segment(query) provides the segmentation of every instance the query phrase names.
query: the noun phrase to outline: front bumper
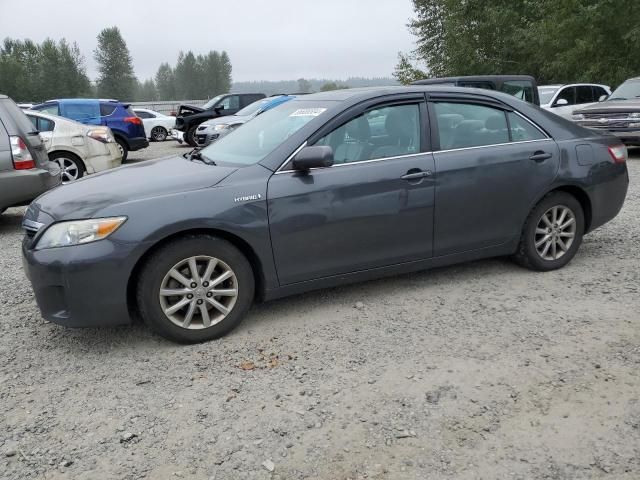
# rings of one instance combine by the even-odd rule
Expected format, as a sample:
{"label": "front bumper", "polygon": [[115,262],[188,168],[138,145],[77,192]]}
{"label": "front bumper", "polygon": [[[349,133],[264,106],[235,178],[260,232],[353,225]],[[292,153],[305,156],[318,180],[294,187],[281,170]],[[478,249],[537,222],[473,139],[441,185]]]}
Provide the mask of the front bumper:
{"label": "front bumper", "polygon": [[139,245],[112,242],[108,239],[83,245],[37,250],[31,248],[34,239],[25,235],[22,248],[24,270],[33,287],[37,304],[44,318],[49,321],[69,327],[104,327],[130,324],[131,320],[128,309],[127,286],[134,265],[132,252]]}
{"label": "front bumper", "polygon": [[132,151],[140,150],[149,146],[149,142],[147,138],[145,137],[134,137],[132,138],[128,138],[129,148]]}
{"label": "front bumper", "polygon": [[206,132],[202,133],[196,133],[196,139],[198,146],[203,147],[207,146],[217,140],[221,136],[219,132]]}

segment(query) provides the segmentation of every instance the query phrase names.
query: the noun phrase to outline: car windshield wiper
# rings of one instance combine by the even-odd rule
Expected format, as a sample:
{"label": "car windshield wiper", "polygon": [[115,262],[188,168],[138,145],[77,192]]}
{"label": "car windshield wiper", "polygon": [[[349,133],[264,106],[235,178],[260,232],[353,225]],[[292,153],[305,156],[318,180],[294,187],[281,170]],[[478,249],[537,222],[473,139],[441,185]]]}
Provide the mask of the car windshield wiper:
{"label": "car windshield wiper", "polygon": [[609,98],[608,101],[622,101],[627,100],[627,98],[621,97],[615,97],[613,98]]}
{"label": "car windshield wiper", "polygon": [[205,156],[203,156],[200,150],[195,149],[190,152],[182,156],[192,161],[196,160],[208,165],[211,165],[215,166],[216,164],[214,161]]}

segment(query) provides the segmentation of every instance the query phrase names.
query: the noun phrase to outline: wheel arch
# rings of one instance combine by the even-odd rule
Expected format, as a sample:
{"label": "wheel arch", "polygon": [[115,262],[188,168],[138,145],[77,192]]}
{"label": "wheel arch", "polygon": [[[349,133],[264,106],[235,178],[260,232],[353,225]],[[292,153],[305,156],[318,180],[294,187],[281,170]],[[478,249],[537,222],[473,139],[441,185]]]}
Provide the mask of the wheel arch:
{"label": "wheel arch", "polygon": [[84,171],[87,172],[87,165],[82,156],[77,153],[70,150],[64,149],[55,149],[47,152],[48,157],[51,161],[51,155],[69,155],[75,157],[80,163]]}
{"label": "wheel arch", "polygon": [[137,261],[128,280],[127,287],[127,303],[132,318],[135,319],[139,318],[136,297],[136,288],[137,282],[143,267],[148,259],[153,253],[166,244],[177,239],[190,235],[206,235],[213,236],[224,239],[240,250],[247,259],[251,267],[254,274],[255,288],[255,298],[259,300],[263,297],[266,282],[263,265],[258,256],[248,242],[236,235],[220,229],[210,228],[195,228],[175,232],[159,240],[149,247]]}
{"label": "wheel arch", "polygon": [[593,218],[592,205],[591,200],[585,189],[579,186],[571,184],[566,184],[564,185],[556,185],[538,198],[531,208],[530,211],[546,196],[555,192],[564,192],[573,196],[580,204],[583,210],[585,225],[585,233],[589,232],[591,228]]}
{"label": "wheel arch", "polygon": [[127,136],[116,130],[111,129],[113,130],[112,131],[114,138],[119,139],[121,139],[126,145],[129,150],[130,148],[130,144],[128,139]]}

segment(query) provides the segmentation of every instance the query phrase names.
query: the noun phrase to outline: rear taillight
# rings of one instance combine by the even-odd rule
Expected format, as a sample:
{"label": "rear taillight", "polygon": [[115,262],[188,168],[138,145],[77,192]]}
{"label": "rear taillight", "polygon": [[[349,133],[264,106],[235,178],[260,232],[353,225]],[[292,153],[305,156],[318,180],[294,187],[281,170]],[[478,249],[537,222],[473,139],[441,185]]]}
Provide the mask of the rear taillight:
{"label": "rear taillight", "polygon": [[617,145],[615,146],[610,146],[608,149],[609,153],[613,159],[614,163],[625,163],[627,159],[628,155],[626,147],[623,145]]}
{"label": "rear taillight", "polygon": [[137,125],[142,125],[142,121],[139,117],[135,116],[129,116],[131,117],[125,117],[123,122],[130,123]]}
{"label": "rear taillight", "polygon": [[110,129],[107,127],[97,127],[92,129],[87,132],[87,136],[93,139],[103,143],[114,143],[115,141]]}
{"label": "rear taillight", "polygon": [[19,170],[26,170],[36,168],[35,162],[24,141],[19,136],[10,136],[10,139],[12,150],[14,169]]}

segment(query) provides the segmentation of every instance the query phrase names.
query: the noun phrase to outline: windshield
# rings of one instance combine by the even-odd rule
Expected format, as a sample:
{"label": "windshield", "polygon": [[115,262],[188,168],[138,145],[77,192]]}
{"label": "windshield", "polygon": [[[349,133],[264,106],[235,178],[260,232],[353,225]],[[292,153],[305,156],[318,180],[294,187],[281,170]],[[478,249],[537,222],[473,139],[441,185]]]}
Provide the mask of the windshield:
{"label": "windshield", "polygon": [[631,99],[640,98],[640,80],[629,80],[620,85],[612,94],[608,100],[624,100]]}
{"label": "windshield", "polygon": [[541,105],[545,105],[550,103],[553,98],[554,94],[560,89],[558,88],[539,88],[538,91],[539,91],[540,103]]}
{"label": "windshield", "polygon": [[263,106],[270,101],[262,99],[254,102],[237,112],[235,115],[240,116],[249,116],[254,114],[258,112]]}
{"label": "windshield", "polygon": [[204,158],[217,162],[226,162],[234,164],[251,165],[259,162],[302,127],[329,108],[332,102],[321,102],[300,101],[285,103],[266,112],[256,117],[231,133],[205,148],[200,152]]}
{"label": "windshield", "polygon": [[224,95],[219,95],[208,101],[208,102],[204,104],[202,108],[206,110],[211,109],[223,96]]}

